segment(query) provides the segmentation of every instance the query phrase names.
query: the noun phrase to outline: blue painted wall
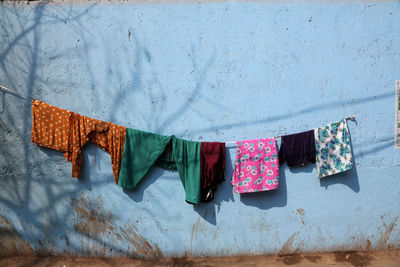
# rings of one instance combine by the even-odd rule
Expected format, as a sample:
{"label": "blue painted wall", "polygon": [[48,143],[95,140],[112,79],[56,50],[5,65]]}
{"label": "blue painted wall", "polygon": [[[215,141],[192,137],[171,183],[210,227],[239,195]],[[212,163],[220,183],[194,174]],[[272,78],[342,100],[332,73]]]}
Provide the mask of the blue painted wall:
{"label": "blue painted wall", "polygon": [[0,255],[31,254],[53,255],[158,257],[205,256],[319,251],[384,249],[400,246],[400,151],[394,149],[394,83],[400,76],[400,6],[398,1],[369,2],[365,1],[289,1],[156,3],[120,2],[98,4],[83,1],[73,4],[24,4],[2,3],[0,7],[0,84],[55,105],[92,117],[130,127],[193,140],[220,141],[252,139],[299,132],[324,125],[352,114],[357,116],[357,122],[349,122],[354,152],[355,166],[350,172],[321,180],[317,179],[314,166],[281,169],[281,187],[275,191],[246,195],[233,194],[230,180],[235,151],[231,147],[227,156],[226,182],[220,186],[213,203],[192,206],[185,203],[183,189],[177,173],[155,168],[136,190],[123,190],[114,184],[109,155],[91,145],[85,148],[83,172],[80,179],[71,179],[71,166],[59,152],[37,147],[30,142],[31,113],[30,103],[9,94],[0,94]]}

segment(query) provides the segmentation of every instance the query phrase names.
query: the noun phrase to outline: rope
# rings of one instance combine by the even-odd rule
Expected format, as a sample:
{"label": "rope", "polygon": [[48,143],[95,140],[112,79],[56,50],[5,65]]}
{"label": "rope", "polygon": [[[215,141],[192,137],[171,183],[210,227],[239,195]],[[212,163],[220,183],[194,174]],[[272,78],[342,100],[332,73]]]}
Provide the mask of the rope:
{"label": "rope", "polygon": [[28,96],[25,96],[21,94],[14,90],[8,88],[4,86],[0,85],[0,90],[1,90],[5,92],[7,92],[13,95],[29,101],[33,100],[33,98]]}
{"label": "rope", "polygon": [[[0,85],[0,90],[7,92],[23,99],[31,101],[34,98],[27,96],[23,96],[25,95],[20,94],[16,91],[8,88],[4,86]],[[225,142],[226,147],[235,147],[236,145],[236,141],[229,141]],[[345,120],[353,120],[353,122],[356,118],[355,114],[347,117],[346,116]],[[277,136],[274,138],[281,138],[281,136]]]}

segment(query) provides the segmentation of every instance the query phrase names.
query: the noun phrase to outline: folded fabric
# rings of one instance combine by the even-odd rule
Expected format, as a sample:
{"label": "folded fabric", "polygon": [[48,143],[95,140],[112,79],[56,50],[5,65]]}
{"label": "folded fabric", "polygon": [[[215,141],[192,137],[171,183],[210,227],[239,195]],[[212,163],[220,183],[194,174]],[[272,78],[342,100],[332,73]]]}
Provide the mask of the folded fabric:
{"label": "folded fabric", "polygon": [[331,124],[327,126],[315,129],[316,167],[317,165],[317,176],[320,178],[342,172],[351,169],[353,165],[352,160],[352,155],[350,141],[350,136],[346,120],[342,120]]}
{"label": "folded fabric", "polygon": [[202,142],[201,147],[201,202],[211,202],[214,198],[214,194],[217,188],[217,185],[224,181],[225,159],[225,143],[213,142]]}
{"label": "folded fabric", "polygon": [[38,145],[63,152],[66,159],[72,163],[72,177],[79,177],[82,163],[82,148],[88,141],[101,148],[111,155],[112,166],[115,183],[118,183],[118,178],[124,144],[126,127],[124,127],[94,119],[63,109],[53,106],[38,100],[34,99],[32,103],[32,120],[31,141]]}
{"label": "folded fabric", "polygon": [[281,144],[279,152],[279,161],[281,166],[286,160],[288,166],[293,167],[291,166],[304,165],[310,162],[315,163],[316,152],[315,147],[315,141],[314,130],[308,131],[296,134],[286,135],[281,137]]}
{"label": "folded fabric", "polygon": [[155,165],[168,169],[177,169],[186,194],[186,201],[195,204],[200,203],[200,154],[201,142],[189,141],[177,138],[174,136],[164,136],[129,128],[126,131],[125,144],[118,185],[124,188],[136,188],[139,183],[151,169]]}
{"label": "folded fabric", "polygon": [[268,138],[266,139],[261,139],[245,141],[238,141],[237,144],[235,167],[232,179],[232,183],[235,193],[243,193],[256,192],[277,189],[279,186],[279,162],[275,138]]}

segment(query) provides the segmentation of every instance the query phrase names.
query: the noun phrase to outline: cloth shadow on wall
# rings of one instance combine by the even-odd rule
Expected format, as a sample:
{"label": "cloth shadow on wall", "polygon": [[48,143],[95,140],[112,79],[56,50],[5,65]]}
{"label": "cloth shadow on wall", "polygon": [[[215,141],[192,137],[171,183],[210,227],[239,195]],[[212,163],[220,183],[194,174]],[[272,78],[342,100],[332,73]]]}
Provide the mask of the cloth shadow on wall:
{"label": "cloth shadow on wall", "polygon": [[155,183],[157,179],[164,175],[165,170],[162,169],[158,167],[152,167],[152,168],[148,174],[141,180],[135,189],[131,189],[123,188],[123,192],[131,199],[136,202],[140,202],[143,201],[144,191],[151,185]]}
{"label": "cloth shadow on wall", "polygon": [[[101,149],[92,144],[88,143],[82,149],[82,156],[83,162],[80,175],[78,181],[80,185],[91,191],[93,183],[92,178],[96,175],[96,171],[93,171],[99,166],[97,166],[96,157],[99,152],[102,151]],[[98,178],[94,178],[97,184],[98,183],[104,182],[100,180],[100,179],[105,177],[106,175],[107,180],[114,181],[113,177],[108,177],[108,175],[100,174]],[[112,169],[111,161],[108,167],[108,168]],[[95,159],[93,162],[89,157],[93,157]],[[104,181],[105,183],[108,181]]]}
{"label": "cloth shadow on wall", "polygon": [[[216,225],[216,213],[219,212],[222,202],[233,200],[232,186],[230,185],[230,181],[232,176],[233,170],[230,154],[226,152],[226,160],[225,181],[217,186],[217,190],[215,192],[215,196],[213,201],[206,203],[202,203],[193,205],[193,208],[200,216],[211,224]],[[157,167],[153,167],[149,173],[142,180],[135,189],[123,189],[123,192],[131,199],[136,202],[140,202],[143,201],[144,191],[150,186],[155,183],[157,179],[164,175],[164,173],[167,171]],[[176,178],[179,179],[178,172],[174,171],[178,177]],[[218,206],[217,211],[215,206]]]}
{"label": "cloth shadow on wall", "polygon": [[[194,211],[198,213],[201,217],[212,225],[216,225],[216,213],[219,212],[222,202],[227,201],[225,202],[233,201],[232,185],[231,187],[230,182],[233,172],[233,168],[231,160],[229,153],[226,153],[226,160],[225,181],[218,185],[216,190],[214,200],[210,202],[206,203],[202,203],[193,205]],[[166,171],[162,169],[157,167],[153,167],[149,173],[142,180],[135,189],[123,189],[123,192],[131,199],[136,202],[140,202],[144,200],[143,199],[144,191],[150,186],[155,183],[157,179],[163,176]],[[176,178],[179,179],[178,172],[174,171],[178,177]]]}
{"label": "cloth shadow on wall", "polygon": [[[114,182],[114,177],[112,173],[112,168],[110,155],[94,145],[95,144],[86,143],[82,149],[82,163],[80,176],[77,179],[77,181],[82,189],[91,191],[93,186],[99,186],[103,184],[111,184],[111,186],[117,186]],[[55,155],[59,155],[55,158],[59,158],[58,162],[65,162],[68,167],[69,172],[62,175],[66,176],[70,179],[76,179],[71,175],[72,169],[72,163],[67,161],[62,152],[45,148],[40,148],[41,150],[43,149],[52,159]],[[108,157],[109,161],[105,166],[101,167],[101,159],[103,156]]]}
{"label": "cloth shadow on wall", "polygon": [[285,168],[289,169],[290,172],[295,174],[298,173],[312,173],[315,168],[316,165],[313,163],[307,163],[306,165],[302,166],[288,167],[287,164],[282,165],[281,164],[280,169],[281,171],[284,167]]}
{"label": "cloth shadow on wall", "polygon": [[353,168],[347,171],[330,176],[326,177],[320,179],[320,186],[326,188],[327,190],[329,186],[337,184],[341,184],[345,185],[355,192],[357,193],[360,191],[360,187],[358,178],[357,169],[355,163],[355,162],[352,163],[354,164]]}
{"label": "cloth shadow on wall", "polygon": [[224,179],[225,179],[222,183],[218,185],[214,195],[214,200],[210,202],[206,203],[201,203],[193,206],[194,210],[205,220],[211,224],[216,226],[216,215],[220,210],[222,202],[234,201],[232,189],[230,182],[232,177],[233,171],[233,165],[232,160],[230,154],[229,148],[226,148],[225,158],[226,162],[225,166]]}
{"label": "cloth shadow on wall", "polygon": [[245,194],[240,194],[240,201],[245,204],[251,206],[256,207],[263,210],[267,210],[276,207],[285,207],[287,204],[287,194],[286,177],[284,171],[280,171],[280,175],[279,182],[280,184],[278,189],[273,190],[269,191],[257,192]]}

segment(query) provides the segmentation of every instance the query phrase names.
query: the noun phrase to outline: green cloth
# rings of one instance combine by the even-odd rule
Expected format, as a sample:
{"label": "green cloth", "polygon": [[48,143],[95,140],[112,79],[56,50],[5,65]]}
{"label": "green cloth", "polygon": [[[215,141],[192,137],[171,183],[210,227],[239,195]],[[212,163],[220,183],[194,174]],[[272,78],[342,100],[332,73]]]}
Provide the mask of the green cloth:
{"label": "green cloth", "polygon": [[135,188],[138,184],[151,169],[155,165],[163,168],[172,170],[177,169],[186,194],[186,201],[195,204],[200,203],[200,152],[201,142],[190,141],[179,139],[174,136],[164,136],[138,130],[127,128],[118,185],[124,188]]}
{"label": "green cloth", "polygon": [[200,162],[201,156],[200,152],[201,144],[200,142],[190,141],[180,139],[173,137],[172,150],[180,178],[184,188],[186,195],[185,201],[196,204],[201,202],[201,186],[200,182],[201,176],[201,167]]}
{"label": "green cloth", "polygon": [[166,148],[171,141],[172,137],[163,136],[134,129],[127,128],[126,133],[120,172],[119,177],[118,185],[125,188],[136,188],[137,185],[150,170],[157,160],[163,153]]}

